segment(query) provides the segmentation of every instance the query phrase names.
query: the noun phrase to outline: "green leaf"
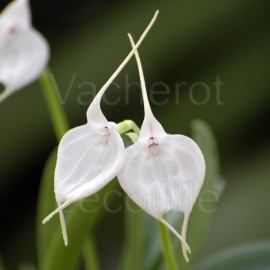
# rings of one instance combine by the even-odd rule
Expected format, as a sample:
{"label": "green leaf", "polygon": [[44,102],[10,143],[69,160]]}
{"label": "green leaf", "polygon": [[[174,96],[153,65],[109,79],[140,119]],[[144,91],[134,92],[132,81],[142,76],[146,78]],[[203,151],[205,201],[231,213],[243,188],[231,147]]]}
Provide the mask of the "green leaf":
{"label": "green leaf", "polygon": [[37,243],[38,259],[40,266],[41,264],[46,250],[50,244],[51,239],[54,234],[60,232],[59,223],[57,219],[53,219],[47,224],[43,226],[42,221],[48,214],[50,212],[56,207],[56,203],[55,198],[53,187],[54,187],[54,173],[56,162],[57,150],[55,149],[51,154],[48,159],[45,165],[41,179],[37,208],[37,222],[36,226],[37,230]]}
{"label": "green leaf", "polygon": [[215,255],[196,265],[192,270],[217,270],[215,269],[222,270],[256,270],[260,269],[261,270],[265,270],[270,269],[270,242],[269,241],[265,242],[259,242],[248,244],[243,245],[233,248],[226,250]]}
{"label": "green leaf", "polygon": [[85,269],[88,270],[100,270],[100,266],[98,260],[98,256],[96,247],[95,238],[91,233],[85,240],[85,242],[83,250],[83,254]]}
{"label": "green leaf", "polygon": [[142,269],[143,264],[143,260],[145,245],[144,247],[145,241],[145,229],[144,218],[145,216],[141,209],[136,205],[126,196],[125,205],[124,216],[125,232],[125,236],[121,266],[121,269],[129,269],[131,270]]}

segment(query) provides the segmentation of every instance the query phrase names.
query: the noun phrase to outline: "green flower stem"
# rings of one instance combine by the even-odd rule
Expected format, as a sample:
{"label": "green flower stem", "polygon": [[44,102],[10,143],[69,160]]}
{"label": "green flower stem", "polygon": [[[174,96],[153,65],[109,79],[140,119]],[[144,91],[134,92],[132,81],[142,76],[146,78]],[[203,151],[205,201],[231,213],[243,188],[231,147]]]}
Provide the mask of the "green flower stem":
{"label": "green flower stem", "polygon": [[87,270],[100,270],[100,266],[97,259],[97,254],[95,240],[93,236],[94,235],[89,235],[86,240],[83,249],[83,253],[85,268]]}
{"label": "green flower stem", "polygon": [[163,223],[158,222],[158,226],[160,237],[161,244],[164,257],[167,265],[167,269],[170,270],[179,270],[179,269],[176,258],[175,257],[174,249],[172,244],[169,232],[165,225],[161,224]]}
{"label": "green flower stem", "polygon": [[44,70],[39,79],[40,84],[43,90],[43,94],[48,108],[51,119],[51,121],[53,125],[54,131],[58,141],[59,142],[65,133],[69,130],[69,126],[63,107],[59,102],[57,94],[58,92],[58,88],[52,72],[48,69],[48,68]]}
{"label": "green flower stem", "polygon": [[139,136],[140,132],[140,129],[139,128],[134,121],[130,120],[125,120],[117,124],[117,127],[120,133],[121,134],[125,133],[131,130],[133,130],[136,135]]}

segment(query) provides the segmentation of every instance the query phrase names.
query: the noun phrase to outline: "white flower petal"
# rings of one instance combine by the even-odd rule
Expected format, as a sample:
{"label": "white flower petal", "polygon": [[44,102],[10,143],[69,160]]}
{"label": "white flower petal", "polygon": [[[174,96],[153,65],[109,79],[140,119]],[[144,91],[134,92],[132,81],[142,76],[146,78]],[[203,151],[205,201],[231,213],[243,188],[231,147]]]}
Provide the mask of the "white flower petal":
{"label": "white flower petal", "polygon": [[105,126],[87,123],[88,124],[75,128],[66,133],[61,141],[58,152],[58,159],[55,174],[55,192],[58,203],[61,204],[67,201],[79,200],[89,196],[98,191],[115,177],[117,173],[122,166],[124,161],[124,145],[120,136],[113,125],[109,123]]}
{"label": "white flower petal", "polygon": [[156,120],[151,111],[151,113],[150,115],[146,114],[141,128],[140,138],[148,138],[152,136],[152,134],[155,134],[155,136],[159,136],[166,135],[166,133],[163,128],[162,125]]}
{"label": "white flower petal", "polygon": [[29,25],[30,17],[30,13],[27,0],[18,0],[10,4],[0,16],[0,60],[1,58],[0,67],[0,83],[4,85],[5,89],[3,93],[0,97],[0,101],[4,100],[6,97],[35,80],[40,74],[48,62],[49,56],[49,47],[47,42],[43,36]]}
{"label": "white flower petal", "polygon": [[203,156],[200,150],[194,141],[185,136],[179,135],[166,135],[159,137],[155,137],[153,141],[145,139],[139,141],[126,150],[127,155],[125,163],[122,169],[118,174],[118,178],[121,186],[132,199],[142,208],[151,215],[158,218],[171,210],[174,210],[185,213],[190,213],[202,185],[204,179],[205,169],[205,164]]}
{"label": "white flower petal", "polygon": [[31,14],[28,0],[16,0],[14,1],[13,1],[2,11],[0,19],[1,26],[8,30],[10,26],[14,27],[19,28],[26,28],[31,27]]}

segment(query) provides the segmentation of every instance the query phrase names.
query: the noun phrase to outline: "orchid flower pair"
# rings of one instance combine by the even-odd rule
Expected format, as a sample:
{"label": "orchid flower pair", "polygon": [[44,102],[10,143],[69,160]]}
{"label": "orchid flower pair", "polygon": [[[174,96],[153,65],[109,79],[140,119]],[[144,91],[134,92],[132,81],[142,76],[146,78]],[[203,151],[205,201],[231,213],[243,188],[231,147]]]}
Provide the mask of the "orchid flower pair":
{"label": "orchid flower pair", "polygon": [[47,42],[41,34],[32,27],[31,22],[31,14],[28,0],[15,0],[6,7],[0,15],[0,87],[3,92],[0,96],[0,102],[13,93],[35,80],[40,74],[48,62],[49,56],[49,47]]}
{"label": "orchid flower pair", "polygon": [[[187,253],[190,249],[186,242],[186,231],[189,216],[203,183],[205,172],[205,163],[204,158],[199,148],[193,140],[182,135],[168,135],[152,113],[148,99],[141,62],[137,49],[154,23],[158,14],[158,10],[136,45],[129,33],[130,41],[133,49],[101,89],[89,107],[87,113],[87,124],[73,129],[67,132],[62,139],[59,146],[55,175],[55,192],[58,208],[49,215],[43,222],[48,221],[54,214],[59,213],[65,245],[69,244],[63,212],[63,209],[72,203],[87,197],[97,192],[117,176],[120,184],[131,199],[149,214],[167,226],[181,241],[184,257],[188,261]],[[32,27],[30,10],[28,0],[15,0],[0,14],[0,86],[4,87],[4,91],[0,96],[0,101],[37,78],[49,60],[49,47],[43,36]],[[114,123],[107,120],[103,114],[100,107],[101,98],[109,86],[135,53],[141,84],[145,114],[139,138],[130,135],[134,144],[125,149],[118,126]],[[181,235],[163,218],[164,214],[172,210],[183,212],[185,216]]]}
{"label": "orchid flower pair", "polygon": [[[186,242],[186,231],[189,216],[202,185],[205,173],[205,163],[203,155],[195,142],[186,136],[180,135],[168,135],[152,113],[148,99],[142,67],[137,49],[152,26],[158,14],[158,10],[136,45],[129,33],[130,41],[133,49],[97,94],[87,111],[87,124],[72,129],[64,135],[59,145],[55,175],[55,192],[58,208],[43,220],[43,224],[59,212],[65,246],[68,244],[68,240],[64,218],[63,209],[73,203],[97,192],[117,176],[120,184],[124,190],[132,200],[149,214],[167,226],[181,241],[184,257],[188,261],[187,253],[190,249]],[[115,78],[134,54],[135,54],[139,72],[144,103],[145,116],[139,137],[134,139],[134,144],[125,149],[119,130],[116,124],[107,120],[101,111],[100,104],[102,96]],[[181,235],[163,218],[164,214],[172,210],[183,212],[185,216]]]}

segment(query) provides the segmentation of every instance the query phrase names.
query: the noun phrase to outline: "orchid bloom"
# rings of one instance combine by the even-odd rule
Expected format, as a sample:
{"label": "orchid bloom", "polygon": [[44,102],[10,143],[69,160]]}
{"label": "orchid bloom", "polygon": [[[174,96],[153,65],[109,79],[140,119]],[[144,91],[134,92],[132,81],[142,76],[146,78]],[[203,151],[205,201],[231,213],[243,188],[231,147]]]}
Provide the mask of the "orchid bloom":
{"label": "orchid bloom", "polygon": [[116,124],[107,120],[103,114],[100,107],[101,98],[111,83],[128,62],[147,34],[154,23],[158,14],[158,10],[150,23],[143,33],[140,39],[125,59],[101,89],[98,93],[89,107],[87,113],[87,124],[72,129],[65,134],[60,142],[55,173],[55,183],[54,188],[58,208],[42,221],[47,222],[55,213],[60,213],[60,219],[64,241],[66,246],[68,243],[65,221],[62,210],[72,203],[87,197],[97,192],[103,187],[116,177],[117,174],[123,165],[125,160],[125,156],[124,145],[118,130]]}
{"label": "orchid bloom", "polygon": [[44,68],[48,61],[49,57],[49,47],[44,37],[31,26],[31,14],[28,0],[15,0],[6,7],[0,15],[0,84],[4,91],[0,96],[0,102],[4,100],[9,95],[30,83],[36,79]]}
{"label": "orchid bloom", "polygon": [[[126,149],[126,159],[123,167],[120,171],[117,176],[122,187],[132,200],[149,214],[167,226],[181,241],[184,257],[188,261],[187,251],[191,252],[186,242],[186,233],[188,220],[190,213],[198,195],[204,180],[205,172],[205,163],[203,155],[196,143],[191,139],[182,135],[171,135],[166,133],[161,125],[154,116],[151,110],[147,95],[143,71],[138,52],[136,50],[135,55],[139,72],[144,103],[145,115],[138,141]],[[162,216],[172,210],[183,212],[185,216],[182,228],[182,237]],[[130,34],[129,36],[131,43],[134,49],[134,43]]]}

